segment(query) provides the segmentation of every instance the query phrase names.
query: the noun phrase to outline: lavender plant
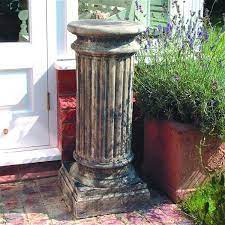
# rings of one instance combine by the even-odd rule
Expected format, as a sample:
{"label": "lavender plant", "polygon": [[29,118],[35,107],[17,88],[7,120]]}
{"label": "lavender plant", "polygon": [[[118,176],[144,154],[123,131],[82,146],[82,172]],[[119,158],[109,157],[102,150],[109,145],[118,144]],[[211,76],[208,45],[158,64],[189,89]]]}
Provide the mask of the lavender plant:
{"label": "lavender plant", "polygon": [[173,3],[177,10],[177,14],[168,23],[165,27],[158,25],[157,29],[147,28],[145,32],[139,39],[142,48],[138,55],[134,81],[134,89],[138,104],[143,114],[150,119],[162,119],[179,121],[179,122],[192,124],[200,129],[204,134],[216,136],[225,139],[225,33],[223,28],[219,31],[209,25],[208,18],[202,18],[200,13],[191,12],[190,19],[186,20],[181,15],[179,6],[175,0]]}

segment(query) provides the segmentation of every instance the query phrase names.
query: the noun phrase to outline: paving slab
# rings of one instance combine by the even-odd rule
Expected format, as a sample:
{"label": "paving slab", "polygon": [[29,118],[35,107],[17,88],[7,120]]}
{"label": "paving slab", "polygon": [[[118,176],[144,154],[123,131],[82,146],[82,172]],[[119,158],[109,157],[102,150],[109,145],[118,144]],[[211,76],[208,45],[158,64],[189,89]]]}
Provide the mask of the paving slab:
{"label": "paving slab", "polygon": [[191,221],[189,217],[182,212],[177,205],[173,203],[165,196],[155,191],[152,197],[151,203],[142,210],[126,213],[114,214],[83,219],[78,220],[73,217],[66,206],[63,200],[58,181],[58,177],[52,177],[50,178],[46,178],[29,181],[18,182],[14,183],[0,184],[0,225],[77,225],[194,225],[193,221]]}

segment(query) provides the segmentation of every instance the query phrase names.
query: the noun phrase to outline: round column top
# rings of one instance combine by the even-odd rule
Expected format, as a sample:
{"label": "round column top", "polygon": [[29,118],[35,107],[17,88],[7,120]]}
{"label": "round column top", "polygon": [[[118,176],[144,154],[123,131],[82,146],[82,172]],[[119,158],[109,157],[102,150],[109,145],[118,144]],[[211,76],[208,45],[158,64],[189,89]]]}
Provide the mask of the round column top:
{"label": "round column top", "polygon": [[89,19],[84,19],[86,20],[82,20],[74,21],[68,24],[68,31],[69,31],[74,34],[80,36],[89,36],[102,38],[121,37],[125,36],[128,37],[132,37],[137,35],[141,33],[145,30],[145,28],[142,24],[138,22],[128,21],[115,21],[109,20]]}

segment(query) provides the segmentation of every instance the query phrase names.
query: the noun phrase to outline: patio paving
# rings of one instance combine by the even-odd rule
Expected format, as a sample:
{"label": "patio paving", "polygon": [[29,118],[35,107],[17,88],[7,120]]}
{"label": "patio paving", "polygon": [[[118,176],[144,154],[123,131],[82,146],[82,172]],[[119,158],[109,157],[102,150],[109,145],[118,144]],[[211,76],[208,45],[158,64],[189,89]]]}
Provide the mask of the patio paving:
{"label": "patio paving", "polygon": [[51,177],[42,179],[4,184],[0,184],[0,224],[21,225],[35,225],[56,224],[67,225],[71,224],[80,225],[123,225],[127,224],[134,225],[195,225],[179,208],[165,197],[156,192],[152,193],[152,201],[150,205],[143,210],[141,210],[129,213],[115,214],[79,220],[75,220],[71,215],[64,204],[58,183],[57,177]]}

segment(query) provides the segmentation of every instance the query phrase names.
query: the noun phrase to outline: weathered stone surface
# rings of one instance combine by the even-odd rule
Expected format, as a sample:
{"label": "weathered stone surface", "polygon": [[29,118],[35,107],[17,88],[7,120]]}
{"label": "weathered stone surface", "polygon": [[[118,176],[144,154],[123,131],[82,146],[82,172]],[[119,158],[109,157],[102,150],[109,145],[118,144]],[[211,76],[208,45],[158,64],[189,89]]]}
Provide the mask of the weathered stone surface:
{"label": "weathered stone surface", "polygon": [[63,190],[63,196],[68,207],[76,218],[83,218],[114,213],[127,212],[132,211],[136,209],[142,209],[149,205],[149,200],[150,194],[147,188],[146,184],[139,180],[139,182],[135,183],[134,182],[129,185],[111,186],[106,187],[102,188],[86,186],[76,180],[74,180],[70,173],[71,165],[69,164],[65,164],[60,170],[60,180],[61,186]]}
{"label": "weathered stone surface", "polygon": [[68,170],[63,166],[60,173],[60,178],[65,196],[76,217],[81,218],[96,215],[100,215],[114,212],[129,211],[135,206],[143,205],[138,203],[149,201],[149,193],[146,186],[137,175],[131,163],[133,156],[131,149],[131,133],[133,100],[132,91],[132,82],[134,70],[134,55],[139,48],[138,44],[135,40],[135,36],[143,31],[143,27],[137,23],[121,21],[89,20],[84,20],[71,23],[67,29],[77,36],[77,40],[71,45],[77,54],[77,101],[76,130],[76,148],[73,155],[76,163],[72,164]]}
{"label": "weathered stone surface", "polygon": [[125,37],[126,41],[129,37],[136,37],[136,36],[144,31],[144,28],[140,23],[128,21],[110,21],[94,19],[88,19],[84,20],[80,20],[72,22],[68,25],[68,30],[72,33],[76,35],[92,38],[90,37],[107,37],[111,39]]}

